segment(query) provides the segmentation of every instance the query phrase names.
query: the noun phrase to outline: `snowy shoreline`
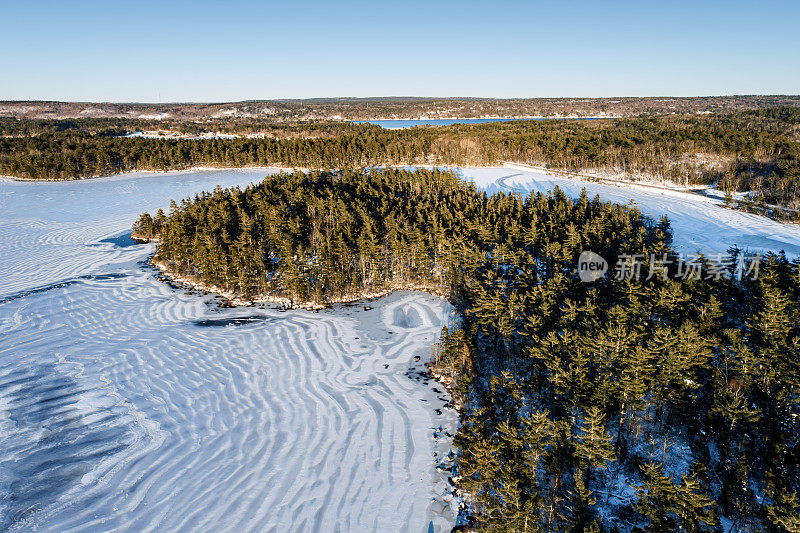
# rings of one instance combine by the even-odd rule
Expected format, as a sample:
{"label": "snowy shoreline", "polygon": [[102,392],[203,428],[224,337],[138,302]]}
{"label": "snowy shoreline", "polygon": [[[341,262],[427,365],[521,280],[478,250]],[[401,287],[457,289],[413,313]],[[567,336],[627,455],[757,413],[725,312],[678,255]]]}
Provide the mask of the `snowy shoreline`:
{"label": "snowy shoreline", "polygon": [[42,178],[28,178],[4,175],[0,175],[0,180],[31,183],[56,183],[63,182],[67,183],[108,179],[128,176],[134,174],[150,174],[171,175],[192,172],[215,171],[242,171],[261,170],[282,172],[303,171],[308,171],[308,167],[298,167],[294,168],[279,166],[237,166],[233,167],[223,166],[214,166],[203,165],[189,167],[182,169],[160,170],[139,170],[139,169],[101,175],[60,179]]}
{"label": "snowy shoreline", "polygon": [[[700,202],[704,202],[752,214],[747,208],[751,203],[743,194],[732,195],[730,204],[726,204],[724,194],[712,186],[680,186],[668,181],[658,180],[653,176],[643,175],[636,179],[621,173],[597,173],[579,172],[524,163],[504,161],[497,166],[486,166],[480,168],[506,168],[582,180],[589,180],[620,188],[654,189],[666,194],[672,194]],[[184,169],[162,170],[133,170],[111,174],[86,177],[59,179],[26,178],[4,175],[0,175],[0,181],[7,180],[19,182],[36,183],[73,182],[115,178],[133,174],[158,174],[167,175],[191,172],[213,171],[262,170],[269,172],[292,172],[296,171],[309,172],[310,167],[258,166],[217,166],[201,165]],[[377,165],[373,168],[395,167],[404,168],[431,168],[436,167],[458,169],[470,167],[464,166],[438,165],[425,163],[412,165]],[[773,204],[764,204],[765,208],[775,211],[796,214],[797,210]],[[769,217],[761,213],[753,213],[759,216]]]}

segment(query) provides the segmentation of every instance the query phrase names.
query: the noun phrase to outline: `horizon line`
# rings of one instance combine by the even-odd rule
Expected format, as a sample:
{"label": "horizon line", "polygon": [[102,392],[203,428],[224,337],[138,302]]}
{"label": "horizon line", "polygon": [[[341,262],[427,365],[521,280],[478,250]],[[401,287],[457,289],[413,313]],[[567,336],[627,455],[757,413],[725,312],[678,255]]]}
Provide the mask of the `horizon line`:
{"label": "horizon line", "polygon": [[0,100],[2,104],[40,103],[73,104],[143,105],[203,105],[238,104],[264,102],[303,102],[333,100],[459,100],[494,101],[535,100],[599,100],[622,99],[689,99],[700,98],[704,99],[721,98],[762,97],[777,97],[800,98],[800,93],[795,94],[765,93],[746,94],[686,95],[680,96],[664,94],[643,96],[638,95],[592,96],[536,96],[514,97],[470,96],[398,96],[394,95],[386,96],[322,96],[299,98],[256,98],[237,100],[179,100],[158,102],[148,101],[73,100],[43,99],[16,99]]}

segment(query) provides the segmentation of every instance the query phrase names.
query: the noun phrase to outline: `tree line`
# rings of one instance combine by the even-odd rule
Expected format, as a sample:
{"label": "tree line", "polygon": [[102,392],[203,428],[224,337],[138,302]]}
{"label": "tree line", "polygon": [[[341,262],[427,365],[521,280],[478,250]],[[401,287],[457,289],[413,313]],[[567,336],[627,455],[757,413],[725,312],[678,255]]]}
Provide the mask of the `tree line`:
{"label": "tree line", "polygon": [[[220,130],[234,133],[261,132],[267,138],[206,139],[152,139],[119,137],[120,127],[131,128],[124,120],[99,119],[41,124],[36,133],[0,137],[0,173],[26,178],[63,179],[112,174],[121,171],[182,169],[202,165],[232,166],[280,165],[292,168],[354,168],[378,165],[407,165],[431,163],[446,165],[482,165],[508,161],[541,164],[563,169],[620,173],[668,180],[682,185],[715,184],[727,191],[753,191],[755,200],[795,207],[800,206],[800,108],[786,107],[725,114],[629,118],[614,120],[562,120],[528,121],[386,130],[371,125],[340,122],[279,125],[242,121],[220,123]],[[15,129],[8,121],[0,126],[9,131],[34,132],[33,122]],[[191,131],[206,128],[198,123],[176,126]]]}
{"label": "tree line", "polygon": [[[143,214],[133,229],[144,237],[158,237],[157,258],[173,270],[248,295],[269,294],[322,302],[342,296],[412,285],[446,293],[458,312],[459,321],[444,330],[436,358],[437,372],[451,383],[464,408],[455,442],[458,452],[456,483],[464,492],[474,515],[474,528],[487,531],[722,531],[797,531],[800,526],[800,263],[772,253],[759,261],[733,248],[723,264],[748,266],[749,276],[700,275],[681,280],[668,219],[650,220],[636,209],[582,196],[572,200],[558,190],[544,195],[488,195],[449,172],[437,170],[346,170],[274,175],[246,188],[219,189],[173,204],[168,213]],[[591,283],[581,282],[575,268],[581,251],[592,250],[614,265],[617,258],[636,255],[662,258],[663,270],[634,278],[607,275]],[[715,272],[711,260],[700,256],[701,272]]]}

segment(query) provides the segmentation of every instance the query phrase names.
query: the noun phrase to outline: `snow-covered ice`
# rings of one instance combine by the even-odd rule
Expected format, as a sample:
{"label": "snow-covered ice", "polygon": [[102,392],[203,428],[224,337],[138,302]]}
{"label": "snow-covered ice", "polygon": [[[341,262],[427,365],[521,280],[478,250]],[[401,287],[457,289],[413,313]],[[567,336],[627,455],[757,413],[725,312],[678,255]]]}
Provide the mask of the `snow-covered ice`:
{"label": "snow-covered ice", "polygon": [[104,239],[128,229],[139,212],[169,206],[169,201],[220,185],[246,184],[265,175],[263,170],[130,175],[82,182],[30,183],[0,181],[0,448],[0,529],[51,531],[408,531],[449,530],[456,512],[442,474],[435,467],[450,450],[448,438],[433,439],[434,427],[455,431],[457,416],[429,384],[407,372],[428,360],[450,307],[444,300],[425,294],[400,291],[377,302],[317,312],[253,308],[219,309],[209,296],[190,295],[161,283],[139,263],[153,250],[152,245],[121,247]]}

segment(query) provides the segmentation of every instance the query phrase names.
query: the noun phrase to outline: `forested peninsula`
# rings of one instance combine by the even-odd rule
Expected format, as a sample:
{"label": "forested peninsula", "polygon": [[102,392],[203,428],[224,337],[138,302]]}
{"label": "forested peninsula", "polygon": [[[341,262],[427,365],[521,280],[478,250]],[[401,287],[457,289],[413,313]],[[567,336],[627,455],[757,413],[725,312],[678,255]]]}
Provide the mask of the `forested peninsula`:
{"label": "forested peninsula", "polygon": [[[139,236],[159,239],[155,258],[175,274],[189,275],[250,297],[269,294],[324,303],[341,296],[408,286],[430,287],[448,296],[460,318],[443,331],[434,369],[463,407],[461,425],[455,440],[459,455],[453,480],[464,496],[472,527],[484,531],[798,531],[800,524],[800,264],[777,254],[755,259],[734,248],[722,266],[745,265],[748,276],[717,275],[721,267],[699,256],[696,276],[681,276],[682,263],[672,247],[669,220],[649,220],[636,209],[582,196],[572,200],[557,190],[546,195],[486,195],[453,173],[439,170],[338,170],[274,175],[244,189],[219,189],[173,204],[168,213],[143,214],[133,228]],[[589,249],[614,266],[625,256],[657,257],[659,266],[644,264],[641,276],[616,276],[611,272],[587,283],[575,271],[579,255]]]}
{"label": "forested peninsula", "polygon": [[[39,120],[0,119],[0,174],[29,179],[71,179],[138,170],[172,170],[203,166],[239,167],[252,166],[280,166],[290,168],[360,168],[381,165],[492,165],[505,161],[534,164],[575,171],[606,173],[636,179],[661,180],[683,186],[711,184],[728,193],[747,193],[751,202],[787,206],[792,214],[800,202],[800,107],[776,107],[763,109],[705,115],[678,115],[596,120],[524,120],[509,122],[386,130],[374,125],[345,122],[267,123],[241,119],[207,124],[109,119]],[[182,138],[151,138],[126,136],[129,132],[161,127],[182,134]],[[211,132],[230,134],[234,138],[204,138],[199,135]]]}

